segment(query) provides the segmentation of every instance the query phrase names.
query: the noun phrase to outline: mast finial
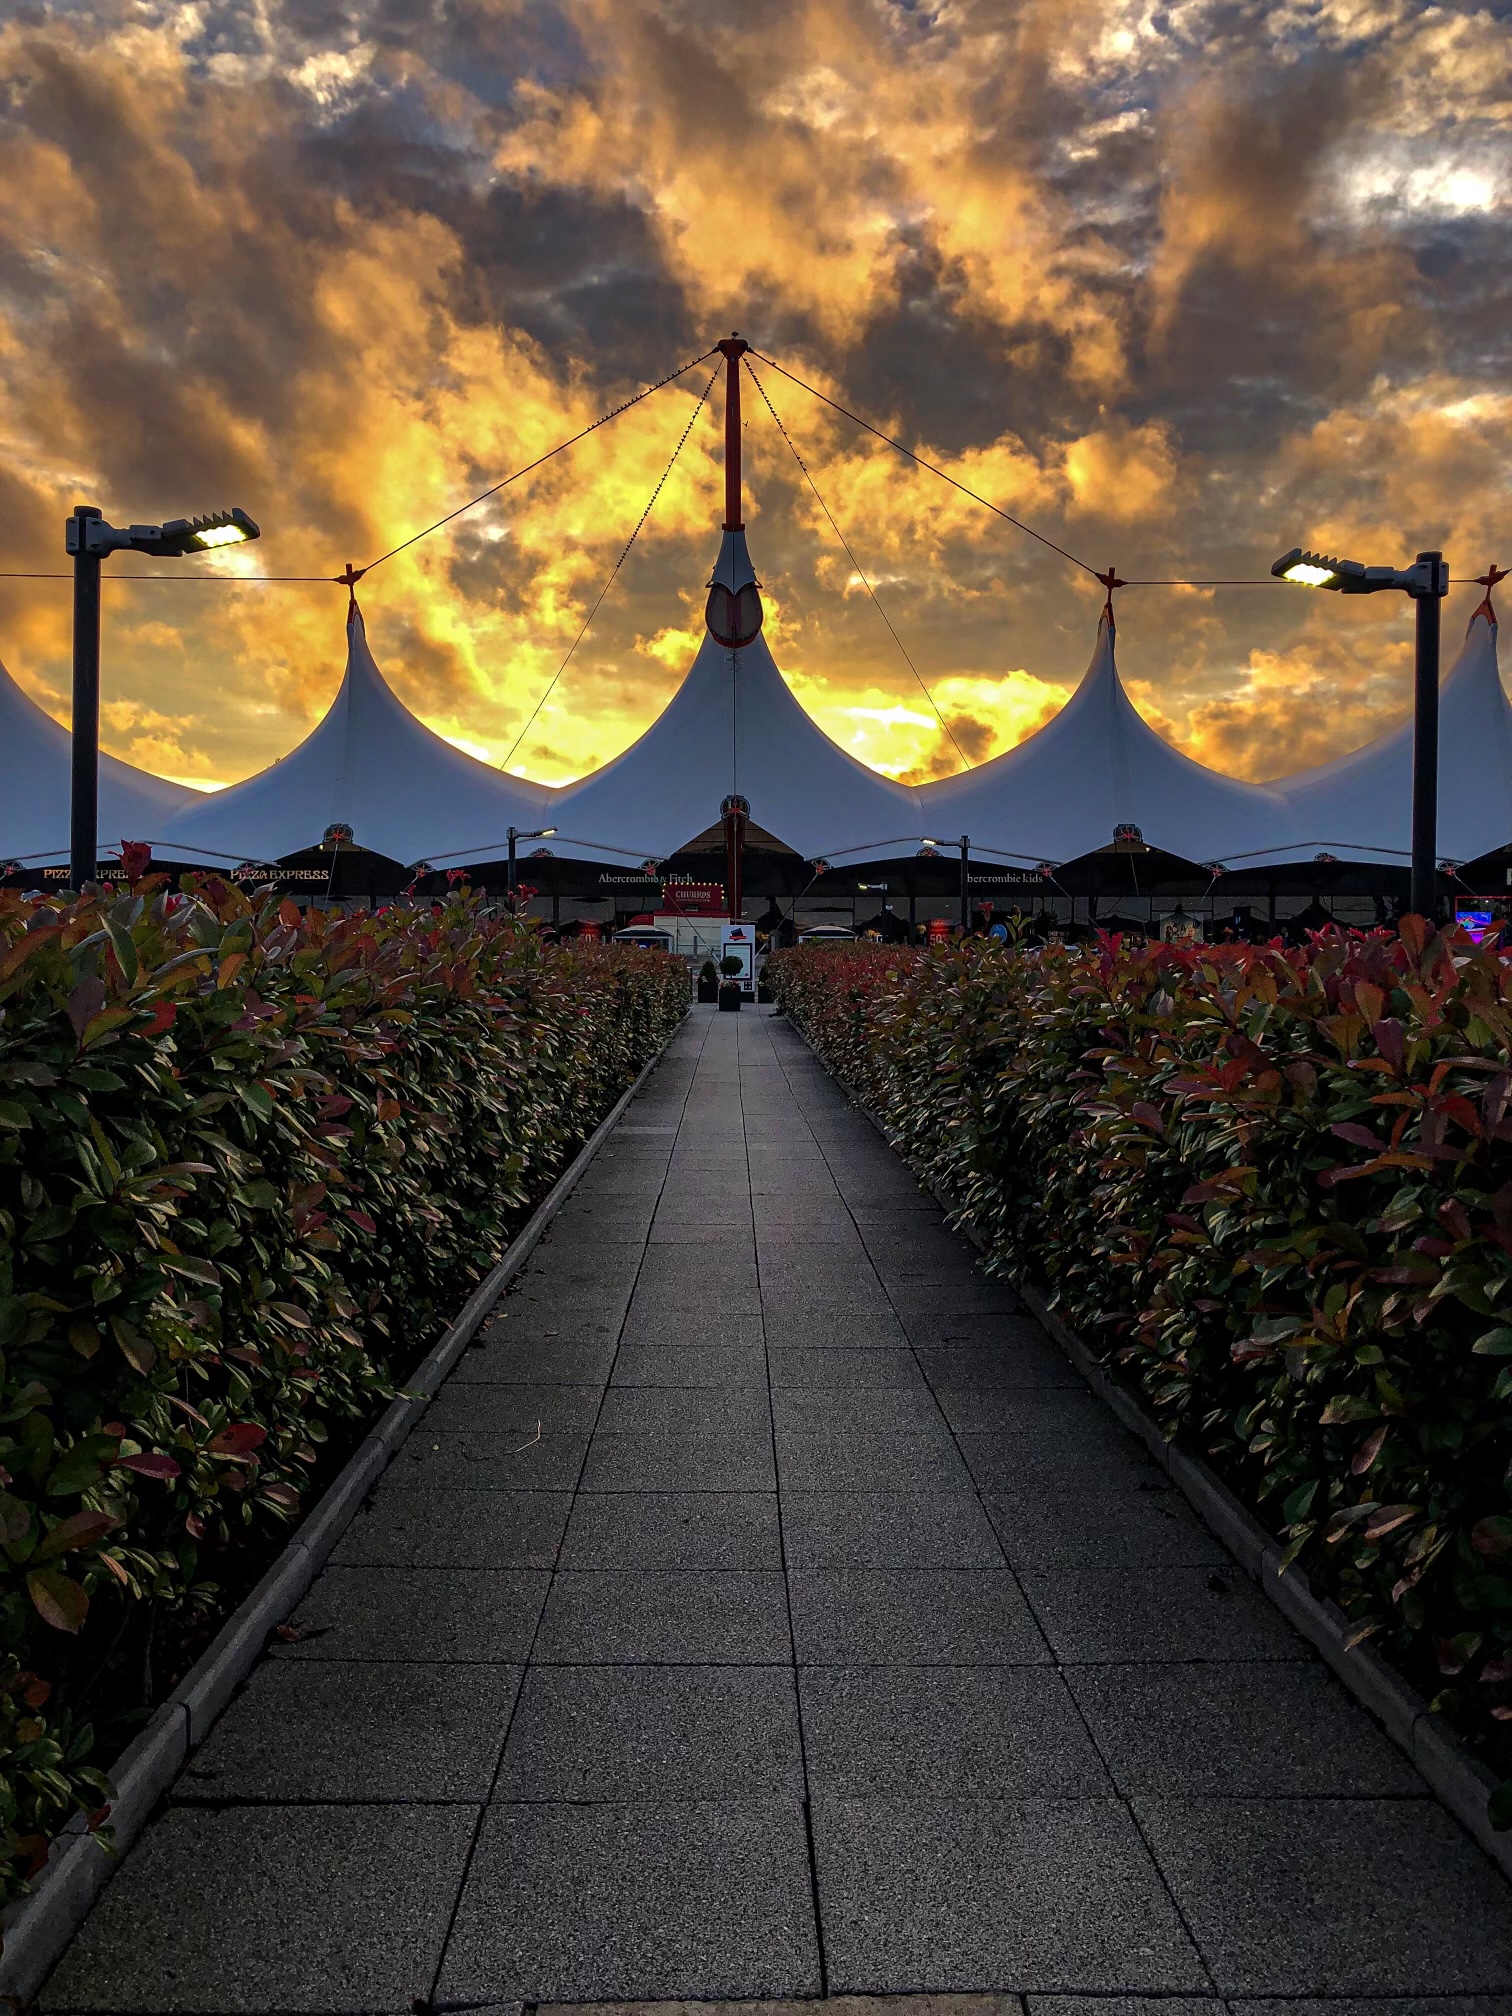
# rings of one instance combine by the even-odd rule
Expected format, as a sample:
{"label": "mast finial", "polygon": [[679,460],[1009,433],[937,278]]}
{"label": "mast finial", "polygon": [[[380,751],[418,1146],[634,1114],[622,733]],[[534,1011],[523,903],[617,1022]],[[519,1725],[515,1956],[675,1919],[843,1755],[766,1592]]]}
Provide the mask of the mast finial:
{"label": "mast finial", "polygon": [[1495,563],[1490,563],[1486,574],[1475,578],[1477,584],[1483,586],[1486,592],[1481,602],[1472,613],[1470,621],[1483,614],[1491,625],[1496,625],[1497,620],[1492,599],[1492,590],[1502,581],[1509,578],[1509,570],[1500,569]]}
{"label": "mast finial", "polygon": [[1112,598],[1114,590],[1127,584],[1117,576],[1115,568],[1111,564],[1105,573],[1094,573],[1094,578],[1105,587],[1106,597],[1102,618],[1107,624],[1110,630],[1116,630]]}
{"label": "mast finial", "polygon": [[358,612],[355,597],[355,585],[365,574],[366,568],[357,568],[348,560],[345,565],[343,573],[333,578],[338,584],[348,586],[349,596],[348,625]]}

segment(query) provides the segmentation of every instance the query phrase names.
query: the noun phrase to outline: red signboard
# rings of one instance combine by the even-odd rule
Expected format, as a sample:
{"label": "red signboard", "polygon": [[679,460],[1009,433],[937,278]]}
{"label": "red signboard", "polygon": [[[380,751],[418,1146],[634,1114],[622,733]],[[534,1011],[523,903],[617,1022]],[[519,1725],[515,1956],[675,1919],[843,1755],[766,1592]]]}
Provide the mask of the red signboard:
{"label": "red signboard", "polygon": [[663,884],[663,914],[703,917],[723,916],[727,914],[724,884],[674,881]]}

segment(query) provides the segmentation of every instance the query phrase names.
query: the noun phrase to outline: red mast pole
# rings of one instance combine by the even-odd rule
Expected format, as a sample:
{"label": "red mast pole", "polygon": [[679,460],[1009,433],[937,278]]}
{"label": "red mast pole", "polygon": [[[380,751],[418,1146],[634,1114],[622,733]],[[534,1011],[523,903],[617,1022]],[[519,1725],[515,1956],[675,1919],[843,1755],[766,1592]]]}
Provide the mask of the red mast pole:
{"label": "red mast pole", "polygon": [[730,338],[722,341],[716,346],[727,360],[727,379],[725,413],[726,518],[723,530],[743,531],[741,469],[740,359],[750,347],[736,332]]}

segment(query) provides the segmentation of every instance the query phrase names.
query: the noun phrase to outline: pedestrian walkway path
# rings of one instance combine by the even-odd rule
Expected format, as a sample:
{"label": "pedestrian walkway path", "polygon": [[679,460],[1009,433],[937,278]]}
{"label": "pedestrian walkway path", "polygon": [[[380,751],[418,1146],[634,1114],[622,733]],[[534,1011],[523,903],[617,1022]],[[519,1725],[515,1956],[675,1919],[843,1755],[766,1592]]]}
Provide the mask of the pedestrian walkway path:
{"label": "pedestrian walkway path", "polygon": [[1329,2016],[1512,2016],[1512,1892],[1173,1492],[1005,1289],[984,1281],[937,1211],[780,1018],[698,1012],[689,1022],[342,1543],[335,1560],[201,1751],[53,1977],[48,2012],[403,2012],[636,1999],[786,1998],[951,1990],[1029,1996],[1028,2016],[1073,2016],[1067,1997],[1144,1998],[1167,2016]]}

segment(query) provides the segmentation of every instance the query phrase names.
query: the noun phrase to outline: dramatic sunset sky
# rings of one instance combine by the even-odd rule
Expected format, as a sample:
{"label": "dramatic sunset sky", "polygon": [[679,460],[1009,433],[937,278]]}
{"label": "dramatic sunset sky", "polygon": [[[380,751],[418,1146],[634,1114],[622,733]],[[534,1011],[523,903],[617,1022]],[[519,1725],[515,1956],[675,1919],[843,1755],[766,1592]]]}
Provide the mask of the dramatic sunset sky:
{"label": "dramatic sunset sky", "polygon": [[[86,500],[120,523],[239,503],[264,525],[263,542],[230,560],[178,562],[184,582],[106,588],[104,741],[117,755],[202,785],[238,779],[290,749],[326,708],[342,674],[344,594],[334,586],[210,585],[211,570],[326,575],[370,559],[733,329],[1093,563],[1128,576],[1258,577],[1294,541],[1382,563],[1440,544],[1459,582],[1511,554],[1509,10],[1391,0],[746,0],[10,0],[0,10],[0,569],[59,569],[66,512]],[[423,719],[473,752],[501,763],[623,548],[709,376],[704,365],[479,510],[376,570],[360,591],[377,662]],[[768,373],[770,395],[961,747],[974,761],[1018,740],[1057,707],[1089,659],[1100,591],[1084,576]],[[1412,629],[1405,597],[1352,600],[1273,586],[1124,592],[1119,662],[1145,716],[1204,762],[1258,779],[1365,742],[1406,711]],[[897,776],[944,775],[959,757],[748,383],[748,521],[775,653],[800,700],[845,748]],[[717,388],[595,624],[510,768],[554,782],[609,759],[665,705],[694,650],[721,508]],[[68,718],[68,583],[0,579],[0,659],[58,719]],[[1445,616],[1451,648],[1479,591],[1456,586]]]}

